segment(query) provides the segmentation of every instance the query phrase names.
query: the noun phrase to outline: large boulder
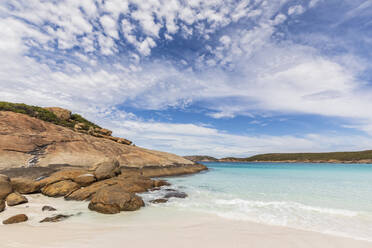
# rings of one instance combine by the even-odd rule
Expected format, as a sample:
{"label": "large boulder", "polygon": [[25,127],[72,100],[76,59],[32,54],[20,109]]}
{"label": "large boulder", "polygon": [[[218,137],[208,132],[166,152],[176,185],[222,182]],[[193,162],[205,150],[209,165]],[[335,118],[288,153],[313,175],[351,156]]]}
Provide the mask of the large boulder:
{"label": "large boulder", "polygon": [[113,185],[115,186],[110,186],[100,189],[93,197],[88,207],[90,210],[106,214],[113,214],[118,213],[121,211],[133,211],[137,210],[144,205],[142,198],[132,193],[125,192],[120,185]]}
{"label": "large boulder", "polygon": [[58,118],[66,121],[70,119],[71,117],[71,111],[69,111],[69,110],[58,107],[47,107],[49,108],[44,108],[54,113]]}
{"label": "large boulder", "polygon": [[79,189],[80,187],[77,183],[70,180],[64,180],[46,186],[43,188],[42,188],[41,192],[45,195],[52,197],[61,197],[69,194]]}
{"label": "large boulder", "polygon": [[119,165],[120,166],[119,162],[116,160],[110,160],[108,161],[102,162],[95,165],[94,167],[96,168],[94,174],[97,179],[98,180],[102,180],[114,177],[117,175],[119,175],[121,173],[120,169]]}
{"label": "large boulder", "polygon": [[0,212],[4,211],[6,206],[5,205],[5,201],[0,199]]}
{"label": "large boulder", "polygon": [[138,179],[132,178],[132,180],[128,180],[127,178],[121,177],[116,177],[93,183],[86,187],[81,188],[73,192],[65,197],[66,200],[74,200],[81,201],[90,199],[101,189],[108,186],[119,185],[123,191],[131,193],[137,193],[144,192],[148,189],[152,187],[153,184],[151,179]]}
{"label": "large boulder", "polygon": [[7,196],[6,201],[8,206],[13,206],[23,204],[28,202],[27,198],[26,197],[22,195],[17,192],[13,193],[12,193]]}
{"label": "large boulder", "polygon": [[14,191],[18,192],[22,194],[27,194],[36,193],[40,192],[40,183],[31,179],[25,178],[12,178],[11,180],[11,184],[14,190]]}
{"label": "large boulder", "polygon": [[8,177],[4,175],[0,174],[0,200],[5,199],[9,194],[13,192],[13,189],[11,184],[10,181],[9,177]]}
{"label": "large boulder", "polygon": [[13,216],[3,221],[3,224],[12,224],[24,222],[28,220],[28,217],[24,214],[19,214],[14,216]]}

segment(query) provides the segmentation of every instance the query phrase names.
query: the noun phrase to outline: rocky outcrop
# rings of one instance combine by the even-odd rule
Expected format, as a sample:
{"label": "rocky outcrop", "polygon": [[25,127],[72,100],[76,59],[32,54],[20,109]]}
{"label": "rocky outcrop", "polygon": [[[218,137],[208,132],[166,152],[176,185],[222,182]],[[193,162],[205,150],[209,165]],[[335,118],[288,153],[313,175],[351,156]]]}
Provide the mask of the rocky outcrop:
{"label": "rocky outcrop", "polygon": [[43,187],[41,191],[44,195],[52,197],[62,197],[68,195],[73,192],[79,189],[80,187],[78,184],[70,180],[64,180],[52,184],[46,185],[48,186]]}
{"label": "rocky outcrop", "polygon": [[2,200],[6,198],[9,194],[13,192],[13,189],[11,184],[10,181],[9,177],[0,174],[0,200]]}
{"label": "rocky outcrop", "polygon": [[37,182],[33,180],[26,178],[12,178],[11,180],[11,184],[14,190],[14,191],[18,192],[22,194],[27,194],[36,193],[40,192],[40,183]]}
{"label": "rocky outcrop", "polygon": [[14,224],[24,222],[28,220],[28,217],[24,214],[19,214],[14,216],[13,216],[3,221],[3,224]]}
{"label": "rocky outcrop", "polygon": [[196,168],[193,162],[173,154],[145,149],[134,146],[123,145],[109,139],[98,138],[88,134],[76,132],[68,128],[56,125],[22,114],[6,111],[0,111],[0,170],[31,165],[37,167],[45,167],[53,165],[63,165],[83,167],[88,168],[97,163],[103,162],[113,158],[118,160],[120,165],[133,168],[158,167],[165,167],[182,165],[184,169],[178,170],[176,173],[192,170],[195,172],[201,168]]}
{"label": "rocky outcrop", "polygon": [[121,185],[117,185],[109,186],[101,189],[94,195],[89,205],[89,209],[100,213],[109,214],[113,214],[118,213],[121,211],[134,211],[145,205],[143,201],[140,197],[135,195],[136,194],[126,192]]}
{"label": "rocky outcrop", "polygon": [[121,177],[116,177],[93,183],[89,186],[81,188],[75,191],[70,194],[65,196],[65,200],[74,200],[81,201],[90,199],[101,189],[109,186],[120,185],[121,189],[126,192],[135,193],[140,193],[146,191],[154,186],[154,181],[148,178],[140,177],[133,177],[127,178],[129,177],[119,176]]}
{"label": "rocky outcrop", "polygon": [[14,206],[22,204],[29,202],[28,201],[26,197],[22,195],[17,192],[16,193],[12,193],[7,196],[6,201],[7,205],[10,206]]}

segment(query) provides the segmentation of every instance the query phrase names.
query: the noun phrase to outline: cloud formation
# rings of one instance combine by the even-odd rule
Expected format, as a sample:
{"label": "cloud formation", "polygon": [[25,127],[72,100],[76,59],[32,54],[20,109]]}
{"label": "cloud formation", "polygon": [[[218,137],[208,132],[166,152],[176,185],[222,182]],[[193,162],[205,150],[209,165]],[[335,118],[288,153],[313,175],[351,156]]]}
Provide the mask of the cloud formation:
{"label": "cloud formation", "polygon": [[[338,126],[363,131],[367,137],[343,135],[343,139],[349,142],[343,147],[350,149],[372,146],[369,137],[372,133],[372,112],[365,111],[372,108],[372,91],[368,84],[368,61],[346,45],[342,52],[336,52],[337,43],[325,53],[322,45],[334,40],[325,33],[310,33],[304,36],[294,28],[301,24],[311,22],[306,17],[308,12],[316,13],[317,9],[326,8],[326,2],[321,0],[303,1],[279,0],[275,1],[223,0],[203,1],[196,0],[182,1],[91,0],[79,1],[4,0],[0,5],[0,99],[10,101],[49,106],[62,106],[85,115],[115,129],[115,131],[145,146],[181,153],[199,153],[195,148],[207,152],[210,145],[215,144],[214,153],[228,155],[272,151],[344,149],[336,145],[340,138],[330,136],[326,140],[315,134],[304,133],[302,137],[266,135],[231,134],[213,127],[208,127],[194,120],[182,123],[155,122],[140,118],[125,110],[125,106],[138,109],[153,110],[182,109],[186,107],[201,106],[204,110],[205,115],[219,120],[239,116],[255,117],[264,115],[305,114],[342,118]],[[351,8],[345,19],[333,21],[337,28],[356,17],[353,13],[364,13],[370,9],[369,1],[347,1]],[[123,132],[120,128],[130,131]]]}

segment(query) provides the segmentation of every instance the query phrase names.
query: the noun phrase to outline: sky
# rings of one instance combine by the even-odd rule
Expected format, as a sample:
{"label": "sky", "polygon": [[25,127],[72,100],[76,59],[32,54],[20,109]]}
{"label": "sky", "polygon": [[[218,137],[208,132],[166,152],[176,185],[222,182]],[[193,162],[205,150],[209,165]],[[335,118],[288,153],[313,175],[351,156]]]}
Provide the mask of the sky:
{"label": "sky", "polygon": [[130,139],[138,146],[186,155],[204,154],[219,157],[234,156],[241,157],[270,152],[316,152],[372,149],[372,0],[148,0],[1,0],[0,8],[0,101],[20,102],[40,106],[57,106],[70,109],[105,127],[114,131],[114,135]]}

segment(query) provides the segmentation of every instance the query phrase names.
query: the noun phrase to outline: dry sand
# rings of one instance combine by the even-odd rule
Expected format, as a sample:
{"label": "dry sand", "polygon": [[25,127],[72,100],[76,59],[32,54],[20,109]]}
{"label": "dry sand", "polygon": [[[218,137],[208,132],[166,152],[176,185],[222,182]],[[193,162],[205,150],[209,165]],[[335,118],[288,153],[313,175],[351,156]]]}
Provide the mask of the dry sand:
{"label": "dry sand", "polygon": [[[156,207],[149,207],[137,212],[114,215],[102,215],[85,210],[87,203],[75,202],[66,202],[61,199],[54,199],[36,195],[29,198],[31,203],[11,208],[0,214],[0,220],[17,213],[27,213],[31,219],[25,223],[10,225],[0,225],[0,248],[14,247],[51,248],[57,247],[76,248],[88,248],[131,247],[142,248],[172,247],[176,248],[181,247],[204,248],[208,247],[219,248],[236,248],[240,247],[259,248],[344,248],[372,248],[372,243],[334,236],[282,227],[271,226],[242,221],[229,220],[214,216],[191,212],[184,212]],[[38,221],[44,217],[52,215],[52,212],[42,213],[40,209],[46,203],[59,209],[58,213],[73,213],[84,212],[80,215],[76,216],[63,222],[39,224]]]}

